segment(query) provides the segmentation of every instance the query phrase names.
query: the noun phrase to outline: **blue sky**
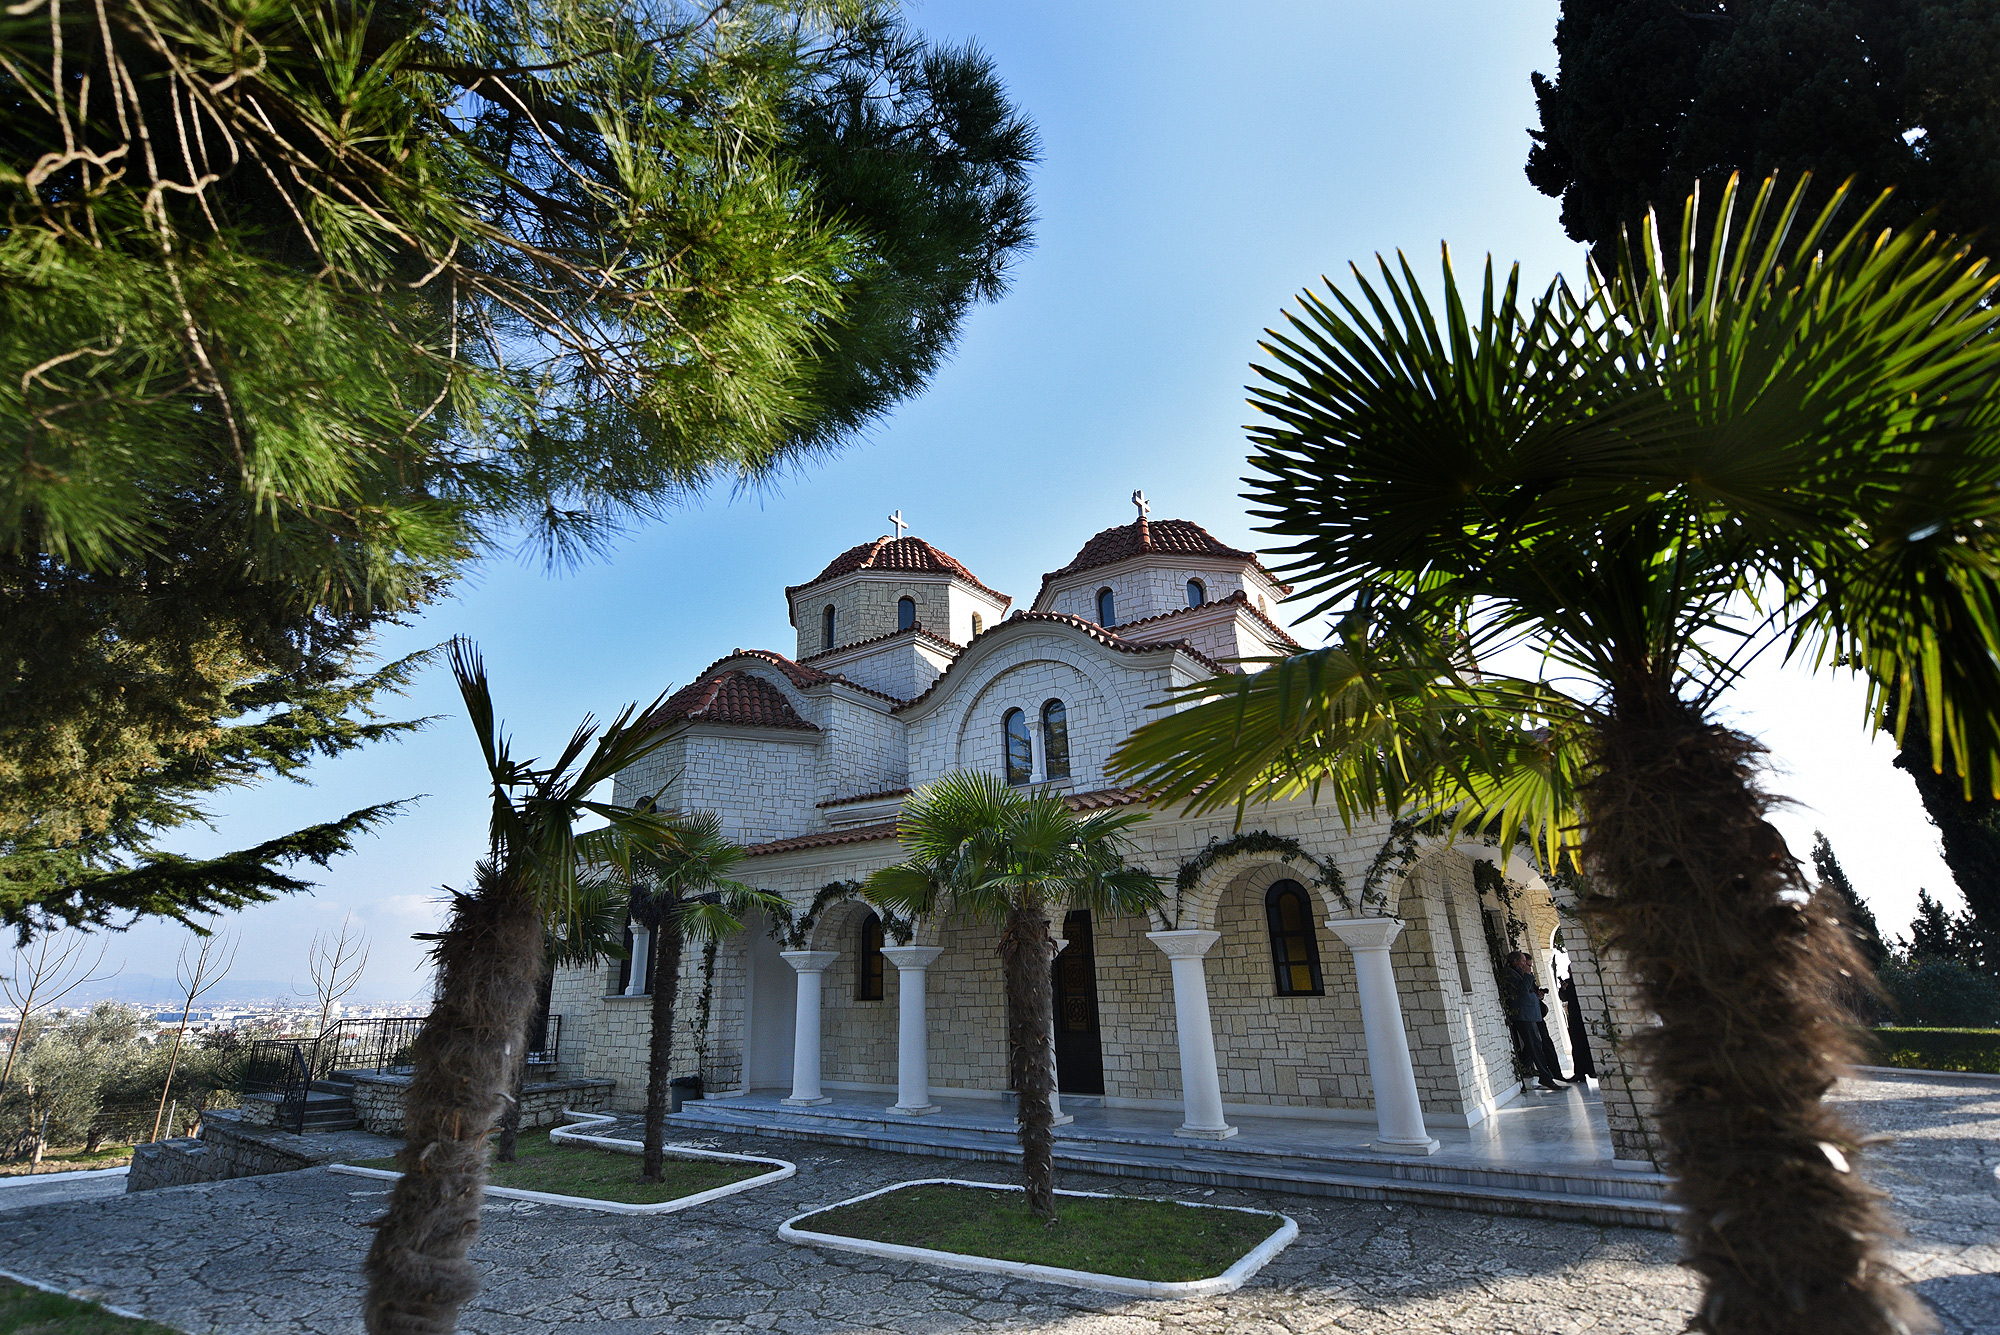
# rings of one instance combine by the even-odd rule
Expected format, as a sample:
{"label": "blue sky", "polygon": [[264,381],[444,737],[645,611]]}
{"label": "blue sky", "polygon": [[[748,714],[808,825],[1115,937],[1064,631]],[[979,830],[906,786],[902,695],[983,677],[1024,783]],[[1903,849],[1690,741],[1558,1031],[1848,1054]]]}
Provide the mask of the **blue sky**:
{"label": "blue sky", "polygon": [[[811,577],[839,550],[887,531],[889,511],[1021,603],[1096,530],[1131,519],[1130,491],[1145,489],[1156,517],[1193,518],[1230,543],[1257,546],[1237,495],[1244,457],[1245,387],[1258,336],[1303,285],[1400,246],[1428,271],[1447,240],[1463,272],[1493,253],[1540,284],[1560,271],[1581,275],[1581,255],[1521,173],[1534,114],[1529,72],[1553,72],[1554,3],[1060,4],[913,4],[911,20],[938,40],[977,40],[1040,129],[1045,155],[1035,177],[1039,236],[1005,299],[972,315],[956,354],[929,389],[852,448],[756,495],[725,494],[623,540],[607,560],[558,576],[499,557],[381,647],[394,654],[468,633],[485,653],[502,715],[528,750],[556,748],[586,711],[605,715],[680,683],[735,646],[792,649],[782,587]],[[216,830],[176,841],[179,852],[220,852],[385,798],[428,795],[389,830],[333,866],[316,894],[244,912],[237,979],[303,980],[307,941],[351,910],[376,940],[363,996],[395,1000],[427,993],[427,970],[410,933],[435,926],[437,886],[458,883],[483,847],[483,775],[448,676],[440,666],[410,692],[408,713],[444,715],[425,735],[315,767],[313,787],[277,784],[220,803]],[[1859,687],[1761,666],[1735,699],[1733,720],[1770,741],[1783,764],[1774,786],[1809,804],[1782,822],[1800,856],[1819,823],[1889,927],[1906,925],[1920,884],[1956,897],[1909,783],[1863,735]],[[142,925],[110,943],[130,974],[171,975],[181,930]]]}

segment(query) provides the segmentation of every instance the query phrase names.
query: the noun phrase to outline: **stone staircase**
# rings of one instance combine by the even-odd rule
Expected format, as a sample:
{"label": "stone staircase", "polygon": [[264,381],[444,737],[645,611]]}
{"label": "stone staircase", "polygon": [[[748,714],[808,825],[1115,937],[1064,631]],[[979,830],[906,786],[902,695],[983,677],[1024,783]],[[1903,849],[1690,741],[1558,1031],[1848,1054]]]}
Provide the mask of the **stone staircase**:
{"label": "stone staircase", "polygon": [[[1443,1206],[1484,1212],[1671,1229],[1679,1209],[1665,1199],[1670,1179],[1660,1173],[1630,1171],[1607,1164],[1543,1162],[1513,1164],[1455,1156],[1407,1157],[1357,1150],[1287,1148],[1281,1135],[1196,1142],[1154,1133],[1085,1125],[1081,1122],[1057,1128],[1055,1152],[1058,1167],[1116,1176],[1153,1178],[1188,1184]],[[691,1130],[738,1132],[911,1154],[984,1161],[1019,1161],[1015,1132],[992,1117],[954,1116],[950,1111],[917,1119],[847,1107],[775,1108],[725,1100],[689,1103],[671,1120]],[[1082,1110],[1087,1104],[1066,1098],[1064,1108]]]}
{"label": "stone staircase", "polygon": [[[306,1095],[302,1130],[307,1133],[345,1131],[360,1127],[352,1099],[354,1087],[352,1077],[336,1071],[330,1078],[312,1082]],[[267,1125],[275,1125],[280,1118],[281,1095],[272,1093],[250,1093],[242,1096],[246,1110],[253,1105],[269,1105],[268,1111],[261,1110],[255,1120]]]}

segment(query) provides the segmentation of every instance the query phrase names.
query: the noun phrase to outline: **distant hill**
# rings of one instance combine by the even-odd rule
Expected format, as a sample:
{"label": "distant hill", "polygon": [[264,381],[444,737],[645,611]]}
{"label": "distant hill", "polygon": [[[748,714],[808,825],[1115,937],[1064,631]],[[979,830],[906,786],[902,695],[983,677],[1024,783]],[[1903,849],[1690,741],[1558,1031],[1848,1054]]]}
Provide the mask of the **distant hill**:
{"label": "distant hill", "polygon": [[[104,1000],[124,1002],[144,1007],[159,1007],[171,1002],[178,1006],[183,994],[175,978],[123,972],[115,977],[91,984],[69,995],[62,1004],[71,1008]],[[231,1006],[264,1003],[299,1003],[309,999],[301,998],[290,981],[230,978],[200,998],[198,1008],[208,1010]],[[364,988],[344,998],[347,1007],[408,1000],[407,996],[370,993]]]}

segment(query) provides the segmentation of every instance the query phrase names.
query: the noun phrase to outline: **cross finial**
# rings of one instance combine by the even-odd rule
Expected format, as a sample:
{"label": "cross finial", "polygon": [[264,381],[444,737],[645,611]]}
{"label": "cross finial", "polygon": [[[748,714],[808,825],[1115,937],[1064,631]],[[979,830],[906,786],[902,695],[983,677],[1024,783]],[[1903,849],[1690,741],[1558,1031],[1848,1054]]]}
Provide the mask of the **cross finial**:
{"label": "cross finial", "polygon": [[897,531],[897,539],[900,540],[903,536],[903,530],[909,527],[901,515],[900,507],[889,516],[889,520],[895,527]]}
{"label": "cross finial", "polygon": [[1148,518],[1150,511],[1150,503],[1145,496],[1143,490],[1135,490],[1132,494],[1132,501],[1138,509],[1140,519],[1144,520]]}

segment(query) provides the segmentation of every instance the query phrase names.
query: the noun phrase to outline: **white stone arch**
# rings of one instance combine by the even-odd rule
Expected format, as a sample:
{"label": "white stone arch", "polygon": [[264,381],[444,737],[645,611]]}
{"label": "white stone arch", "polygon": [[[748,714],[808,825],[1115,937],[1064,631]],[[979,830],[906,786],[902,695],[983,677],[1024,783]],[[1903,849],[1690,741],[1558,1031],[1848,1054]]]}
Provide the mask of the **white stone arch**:
{"label": "white stone arch", "polygon": [[[1102,719],[1119,700],[1115,682],[1109,680],[1102,664],[1053,642],[1032,642],[1021,645],[1022,654],[997,656],[959,691],[964,703],[952,712],[946,734],[950,739],[949,753],[956,764],[965,764],[965,752],[974,728],[985,727],[989,700],[1008,689],[1008,678],[1048,663],[1077,673],[1090,692],[1090,698],[1064,700],[1071,720],[1072,773],[1082,764],[1101,766],[1103,757],[1080,757],[1076,754],[1079,717]],[[1015,702],[1029,715],[1031,735],[1040,749],[1039,724],[1041,710],[1048,697],[1044,691],[1028,691]]]}
{"label": "white stone arch", "polygon": [[855,957],[860,923],[867,914],[876,910],[857,895],[828,905],[813,925],[806,949],[817,951],[836,951],[845,963],[851,965]]}
{"label": "white stone arch", "polygon": [[1278,852],[1245,852],[1227,856],[1205,870],[1178,899],[1174,926],[1181,930],[1217,930],[1217,908],[1226,893],[1245,888],[1258,894],[1280,879],[1292,879],[1305,886],[1321,907],[1325,917],[1348,916],[1338,897],[1321,882],[1321,869],[1309,860]]}

